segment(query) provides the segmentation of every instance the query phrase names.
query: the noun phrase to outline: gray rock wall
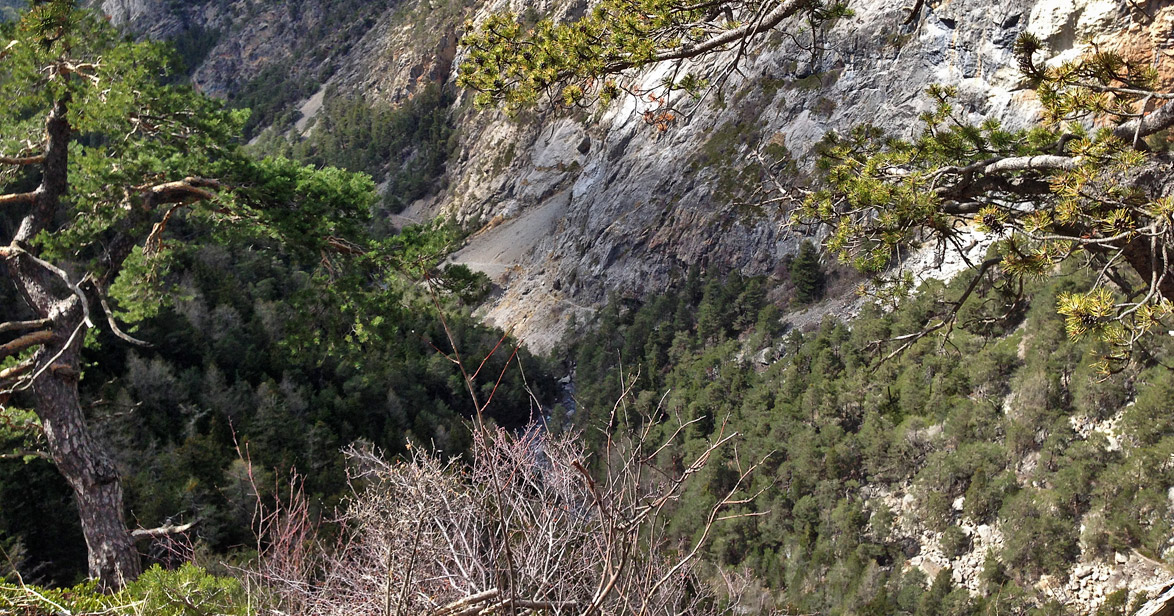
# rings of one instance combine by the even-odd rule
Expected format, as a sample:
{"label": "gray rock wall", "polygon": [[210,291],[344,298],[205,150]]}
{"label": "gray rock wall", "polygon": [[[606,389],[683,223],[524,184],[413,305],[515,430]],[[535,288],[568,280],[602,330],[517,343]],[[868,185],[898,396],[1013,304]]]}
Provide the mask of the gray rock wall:
{"label": "gray rock wall", "polygon": [[[690,119],[661,132],[646,123],[641,113],[656,106],[646,101],[619,101],[590,119],[548,118],[539,126],[515,125],[491,113],[466,125],[463,159],[451,168],[452,188],[433,205],[433,211],[454,212],[461,218],[488,221],[506,217],[526,225],[527,212],[569,192],[567,214],[537,241],[519,265],[502,278],[505,294],[486,311],[489,320],[512,327],[537,348],[550,348],[570,314],[583,315],[610,292],[639,296],[668,286],[692,264],[766,275],[798,244],[798,236],[785,231],[786,207],[758,207],[750,195],[730,196],[730,183],[745,185],[755,177],[740,177],[755,150],[771,140],[785,143],[802,170],[810,168],[812,148],[828,132],[871,121],[896,134],[908,134],[918,114],[929,107],[922,91],[932,83],[954,83],[960,90],[959,106],[974,117],[997,116],[1012,124],[1023,123],[1034,113],[1034,102],[1023,86],[1010,55],[1013,41],[1029,22],[1030,0],[950,2],[926,11],[906,26],[907,3],[894,0],[861,0],[851,4],[856,16],[841,21],[822,38],[823,52],[813,53],[776,34],[761,42],[740,65],[744,76],[732,78],[722,103],[710,96]],[[662,66],[641,77],[653,84],[667,68]],[[492,229],[471,243],[501,241]],[[591,146],[584,153],[576,146],[586,138]]]}

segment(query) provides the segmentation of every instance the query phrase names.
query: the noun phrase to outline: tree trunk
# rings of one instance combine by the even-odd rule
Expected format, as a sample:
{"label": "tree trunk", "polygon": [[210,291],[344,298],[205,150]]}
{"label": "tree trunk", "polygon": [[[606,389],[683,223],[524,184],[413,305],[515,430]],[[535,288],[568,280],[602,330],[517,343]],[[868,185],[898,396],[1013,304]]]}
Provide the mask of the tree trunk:
{"label": "tree trunk", "polygon": [[[141,571],[140,559],[127,527],[123,512],[123,495],[118,473],[108,455],[91,435],[81,408],[77,390],[78,358],[84,330],[84,324],[77,337],[32,388],[37,413],[40,418],[51,456],[57,468],[74,491],[82,529],[87,544],[89,576],[98,580],[103,589],[117,589],[136,578]],[[57,331],[63,345],[73,331]]]}
{"label": "tree trunk", "polygon": [[1163,247],[1160,242],[1157,246],[1158,253],[1156,255],[1148,237],[1139,237],[1128,241],[1123,248],[1122,255],[1124,259],[1139,276],[1147,286],[1152,282],[1155,272],[1160,281],[1156,290],[1160,296],[1168,300],[1174,300],[1174,272],[1167,268],[1163,273],[1164,260],[1161,254]]}
{"label": "tree trunk", "polygon": [[51,319],[53,337],[35,356],[40,375],[34,380],[31,388],[34,410],[40,419],[51,458],[74,492],[89,553],[89,574],[105,589],[117,589],[137,577],[141,570],[140,559],[126,524],[123,512],[123,494],[117,470],[102,445],[91,434],[79,400],[80,354],[87,328],[81,300],[70,292],[54,274],[24,254],[8,261],[10,275],[31,310],[40,317]]}
{"label": "tree trunk", "polygon": [[74,492],[89,553],[89,574],[105,589],[117,589],[137,577],[141,570],[140,560],[124,518],[122,489],[117,471],[102,445],[91,434],[79,401],[80,353],[88,326],[84,302],[60,275],[32,256],[35,252],[34,239],[61,214],[62,200],[68,189],[68,147],[72,132],[68,119],[68,96],[55,104],[46,121],[46,145],[40,186],[35,191],[30,210],[23,218],[10,244],[21,251],[5,260],[10,278],[23,298],[30,312],[50,321],[53,336],[35,355],[37,375],[31,387],[34,409],[41,421],[51,458]]}

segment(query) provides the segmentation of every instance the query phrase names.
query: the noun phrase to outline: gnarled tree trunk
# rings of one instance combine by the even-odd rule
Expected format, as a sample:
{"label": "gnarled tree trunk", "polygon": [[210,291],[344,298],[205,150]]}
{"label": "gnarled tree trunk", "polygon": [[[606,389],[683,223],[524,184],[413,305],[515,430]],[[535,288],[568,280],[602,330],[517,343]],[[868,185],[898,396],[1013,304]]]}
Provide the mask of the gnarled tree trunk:
{"label": "gnarled tree trunk", "polygon": [[[118,588],[137,577],[140,572],[140,560],[128,530],[123,511],[123,495],[119,476],[110,458],[90,433],[78,397],[79,354],[82,336],[78,335],[52,364],[43,376],[34,382],[32,389],[37,414],[40,418],[52,460],[75,493],[82,530],[87,544],[89,572],[105,588]],[[55,328],[61,345],[65,345],[72,328]],[[48,348],[43,353],[53,353],[56,349]]]}
{"label": "gnarled tree trunk", "polygon": [[38,258],[32,241],[61,215],[62,199],[68,187],[68,147],[71,135],[67,98],[57,101],[47,119],[40,185],[25,200],[29,207],[9,245],[0,249],[10,278],[24,300],[29,311],[48,323],[37,338],[41,345],[25,378],[35,411],[41,421],[51,458],[74,492],[89,553],[89,573],[105,589],[115,589],[134,579],[141,571],[140,559],[123,514],[123,495],[119,476],[108,454],[90,433],[79,399],[80,354],[85,334],[89,326],[87,298],[63,270]]}

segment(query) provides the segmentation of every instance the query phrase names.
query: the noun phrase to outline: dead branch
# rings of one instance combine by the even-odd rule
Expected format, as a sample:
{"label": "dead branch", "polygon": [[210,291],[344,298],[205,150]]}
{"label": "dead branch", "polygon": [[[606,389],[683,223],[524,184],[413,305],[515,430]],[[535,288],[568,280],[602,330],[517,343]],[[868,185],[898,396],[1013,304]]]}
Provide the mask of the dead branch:
{"label": "dead branch", "polygon": [[37,450],[16,450],[11,452],[0,454],[0,460],[22,460],[31,457],[45,460],[52,461],[52,458],[48,452]]}
{"label": "dead branch", "polygon": [[16,193],[0,195],[0,205],[17,204],[28,204],[35,201],[37,194],[36,192],[26,192],[24,193]]}
{"label": "dead branch", "polygon": [[635,66],[677,59],[693,58],[746,38],[770,30],[784,20],[810,5],[804,0],[785,0],[759,20],[750,22],[740,27],[725,31],[695,45],[684,45],[679,49],[661,52],[649,60],[638,62],[631,59],[611,64],[604,71],[608,73],[616,73]]}
{"label": "dead branch", "polygon": [[11,367],[0,370],[0,382],[8,381],[20,376],[35,368],[36,362],[30,360]]}
{"label": "dead branch", "polygon": [[[620,437],[597,482],[581,463],[586,453],[575,435],[554,437],[537,428],[515,436],[500,430],[475,432],[471,463],[462,465],[416,449],[406,463],[389,462],[370,449],[352,446],[347,452],[354,480],[362,480],[340,520],[348,531],[337,551],[320,554],[321,564],[298,571],[261,566],[254,578],[288,614],[411,614],[421,616],[504,616],[508,614],[637,614],[642,606],[646,615],[697,614],[707,611],[691,597],[704,587],[690,573],[709,531],[680,555],[659,538],[679,486],[674,473],[668,482],[649,482],[644,479],[648,451],[659,449],[644,430]],[[744,514],[721,512],[749,501],[730,492],[711,506],[707,527]],[[509,592],[504,567],[506,542],[512,551],[515,592]],[[690,469],[715,459],[703,451]],[[744,478],[757,467],[737,465]],[[391,580],[401,585],[400,592],[387,592]],[[726,435],[716,435],[713,445],[728,442]],[[280,561],[289,557],[269,552]]]}
{"label": "dead branch", "polygon": [[116,321],[104,293],[99,289],[97,285],[91,281],[90,285],[98,299],[101,306],[106,317],[108,325],[112,333],[120,339],[134,345],[147,348],[151,348],[153,345],[149,343],[133,337],[121,330]]}
{"label": "dead branch", "polygon": [[367,253],[362,247],[344,238],[336,236],[330,236],[326,238],[326,244],[336,252],[340,254],[353,255],[361,255]]}
{"label": "dead branch", "polygon": [[50,369],[55,366],[57,361],[67,350],[71,348],[85,327],[86,323],[80,322],[74,329],[65,343],[59,347],[56,354],[47,361],[42,363],[38,369],[31,376],[21,379],[15,384],[7,387],[3,390],[0,390],[0,409],[8,396],[18,391],[22,391],[28,389],[45,371]]}
{"label": "dead branch", "polygon": [[[308,549],[305,498],[293,490],[285,508],[258,509],[258,562],[248,577],[283,613],[331,616],[357,614],[441,616],[511,616],[537,614],[596,616],[642,613],[646,616],[713,614],[719,602],[700,601],[709,588],[692,574],[692,567],[715,524],[749,514],[727,511],[752,499],[734,496],[756,465],[745,468],[732,453],[741,477],[729,493],[717,500],[703,524],[706,529],[684,554],[668,548],[662,536],[673,508],[685,486],[735,438],[723,427],[683,470],[656,468],[656,452],[664,451],[670,443],[652,439],[659,414],[635,417],[625,399],[635,381],[626,382],[608,428],[608,444],[595,474],[588,470],[588,455],[577,434],[551,435],[538,424],[519,434],[489,427],[482,417],[518,351],[506,358],[503,372],[477,383],[489,357],[482,359],[475,371],[467,369],[442,311],[436,306],[452,352],[436,351],[457,365],[473,405],[473,442],[467,463],[413,447],[407,460],[387,461],[378,451],[356,444],[346,449],[353,495],[338,520],[344,529],[337,546]],[[618,429],[617,410],[628,413],[626,425],[642,426],[634,431]],[[678,446],[686,431],[680,426],[667,440]],[[489,356],[506,347],[504,335]]]}
{"label": "dead branch", "polygon": [[44,154],[30,156],[18,157],[0,156],[0,164],[22,166],[42,163],[45,159]]}
{"label": "dead branch", "polygon": [[916,0],[914,6],[910,9],[910,13],[902,23],[905,25],[910,25],[919,17],[921,10],[924,4],[924,0]]}
{"label": "dead branch", "polygon": [[149,186],[137,186],[134,190],[145,196],[144,207],[150,209],[162,204],[173,204],[164,214],[161,220],[154,224],[145,242],[145,249],[148,253],[157,252],[162,246],[162,235],[175,212],[179,209],[194,202],[215,200],[217,194],[211,191],[226,188],[220,181],[207,178],[190,176],[181,180]]}
{"label": "dead branch", "polygon": [[149,197],[150,205],[198,200],[213,200],[217,194],[211,191],[222,189],[226,186],[216,180],[194,176],[190,176],[181,180],[149,186],[137,186],[135,190]]}
{"label": "dead branch", "polygon": [[1005,158],[996,160],[979,168],[978,172],[982,174],[993,174],[1007,172],[1033,170],[1069,170],[1077,168],[1081,163],[1082,158],[1056,155],[1037,155]]}
{"label": "dead branch", "polygon": [[1170,127],[1174,125],[1174,104],[1167,103],[1161,107],[1142,117],[1133,119],[1114,128],[1112,136],[1127,142],[1138,144],[1138,140]]}
{"label": "dead branch", "polygon": [[500,595],[500,589],[493,588],[488,590],[458,599],[440,608],[433,611],[427,612],[430,616],[445,616],[462,611],[469,606],[480,603],[486,603],[490,600],[494,599]]}
{"label": "dead branch", "polygon": [[182,525],[169,524],[159,527],[151,529],[136,529],[131,532],[131,536],[136,540],[148,538],[158,538],[183,533],[188,531],[198,523],[198,519]]}

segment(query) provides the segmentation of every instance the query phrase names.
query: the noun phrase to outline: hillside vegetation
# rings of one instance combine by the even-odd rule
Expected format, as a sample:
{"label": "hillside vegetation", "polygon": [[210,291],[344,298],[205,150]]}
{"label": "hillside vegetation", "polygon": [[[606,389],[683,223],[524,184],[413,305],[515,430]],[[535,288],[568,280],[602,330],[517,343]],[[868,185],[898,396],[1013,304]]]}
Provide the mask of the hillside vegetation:
{"label": "hillside vegetation", "polygon": [[[52,0],[24,24],[0,23],[17,63],[0,84],[22,96],[0,127],[0,258],[0,585],[0,614],[419,615],[444,616],[818,614],[882,615],[1130,614],[1171,580],[1174,557],[1174,339],[1166,332],[1174,274],[1166,255],[1174,201],[1165,185],[1173,107],[1144,107],[1168,99],[1153,68],[1106,52],[1050,67],[1035,63],[1043,39],[1012,36],[1019,17],[990,26],[1045,102],[1048,124],[1020,130],[989,119],[973,125],[970,93],[935,86],[908,142],[873,124],[819,140],[824,120],[857,118],[823,95],[834,87],[862,91],[858,67],[787,64],[779,75],[712,94],[689,122],[653,90],[698,96],[726,65],[623,91],[614,83],[661,56],[723,49],[730,31],[771,49],[748,75],[811,39],[762,32],[718,11],[638,0],[648,19],[610,0],[579,23],[482,9],[460,54],[451,31],[472,2],[366,3],[172,3],[151,9],[183,22],[173,49],[133,41],[68,0]],[[126,576],[97,571],[78,467],[68,457],[82,439],[96,451],[117,535],[136,564]],[[738,15],[840,35],[853,14],[838,3],[735,1]],[[906,249],[930,237],[974,260],[958,279],[914,285]],[[362,51],[409,39],[420,44],[382,83],[345,64]],[[954,8],[918,6],[882,47],[901,61],[919,13],[931,40]],[[444,259],[498,228],[492,267],[496,280]],[[446,83],[461,52],[484,64],[463,79],[512,115],[474,111],[473,96]],[[59,432],[40,385],[50,379],[71,395],[74,436]],[[543,357],[488,321],[565,334]],[[218,61],[223,74],[226,105],[188,85]],[[869,275],[866,302],[846,290],[862,278],[831,265],[828,248]],[[792,120],[759,120],[774,107],[802,117],[812,142],[795,147]],[[224,56],[234,42],[250,42],[266,40],[247,61]],[[229,6],[251,20],[229,25],[214,9]],[[1123,124],[1097,131],[1080,123],[1108,116]],[[528,213],[543,225],[505,234]],[[888,7],[868,27],[908,9]]]}
{"label": "hillside vegetation", "polygon": [[[891,314],[870,307],[849,324],[829,318],[814,330],[781,332],[778,309],[765,299],[766,280],[693,276],[680,291],[654,297],[638,306],[613,301],[598,317],[597,331],[572,344],[579,405],[570,418],[589,431],[605,425],[621,383],[630,384],[633,411],[692,423],[682,446],[658,454],[669,468],[721,431],[740,430],[739,464],[766,458],[743,495],[759,494],[743,511],[761,513],[718,528],[708,553],[715,568],[748,571],[778,603],[796,613],[917,614],[1025,613],[1038,606],[1042,613],[1070,613],[1074,598],[1036,588],[1043,575],[1067,585],[1078,563],[1138,552],[1164,572],[1174,536],[1167,489],[1174,481],[1174,434],[1168,407],[1174,376],[1165,366],[1133,367],[1110,377],[1089,368],[1103,348],[1092,342],[1071,342],[1054,308],[1057,294],[1089,285],[1087,275],[1075,273],[1035,283],[1008,319],[996,319],[987,305],[967,309],[951,336],[922,339],[899,356],[881,362],[891,349],[876,343],[922,328],[934,305],[966,282],[929,283]],[[730,487],[739,466],[726,457],[690,487],[673,517],[672,532],[687,538],[698,532],[699,512]],[[1169,342],[1154,350],[1154,362],[1167,361]],[[1124,592],[1106,605],[1123,607]]]}

